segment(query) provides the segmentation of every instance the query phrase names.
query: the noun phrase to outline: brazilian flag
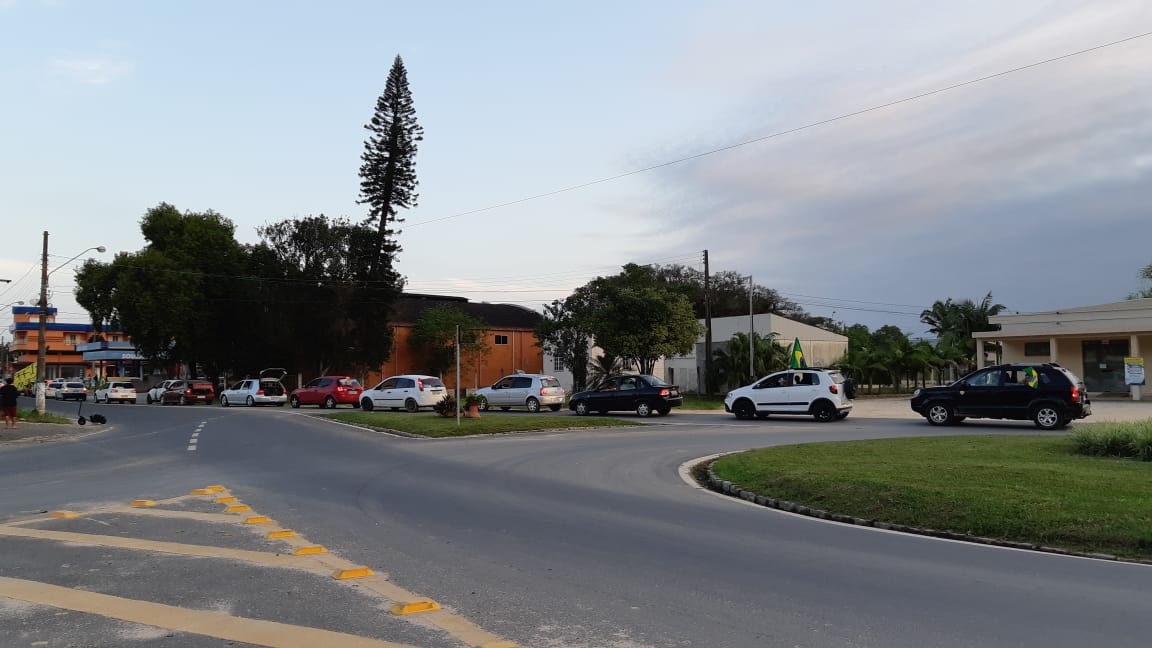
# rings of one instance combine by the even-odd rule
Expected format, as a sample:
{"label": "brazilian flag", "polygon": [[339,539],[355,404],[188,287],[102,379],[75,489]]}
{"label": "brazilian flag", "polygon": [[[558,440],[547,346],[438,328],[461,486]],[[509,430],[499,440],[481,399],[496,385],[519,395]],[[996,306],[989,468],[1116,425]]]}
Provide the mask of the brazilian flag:
{"label": "brazilian flag", "polygon": [[806,369],[807,365],[806,360],[799,341],[798,337],[796,337],[790,353],[789,364],[789,369]]}
{"label": "brazilian flag", "polygon": [[1027,367],[1023,369],[1026,385],[1031,388],[1037,388],[1039,380],[1038,373],[1033,367]]}

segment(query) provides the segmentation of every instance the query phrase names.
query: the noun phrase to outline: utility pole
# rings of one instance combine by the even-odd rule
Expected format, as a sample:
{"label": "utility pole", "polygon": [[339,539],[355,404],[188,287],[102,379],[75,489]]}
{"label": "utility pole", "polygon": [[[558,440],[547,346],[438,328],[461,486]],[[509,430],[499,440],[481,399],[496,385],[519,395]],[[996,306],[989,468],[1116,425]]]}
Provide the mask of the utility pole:
{"label": "utility pole", "polygon": [[750,384],[755,381],[757,377],[755,374],[754,363],[755,351],[754,346],[754,320],[753,297],[753,277],[749,275],[749,285],[748,289],[749,293],[749,354]]}
{"label": "utility pole", "polygon": [[49,232],[44,230],[43,235],[42,270],[40,297],[40,312],[38,340],[38,351],[36,369],[36,389],[35,394],[37,411],[42,416],[46,410],[45,392],[44,378],[45,380],[47,346],[46,342],[48,303],[48,242]]}
{"label": "utility pole", "polygon": [[705,322],[704,372],[704,394],[709,395],[713,394],[712,373],[712,332],[709,258],[708,250],[706,248],[703,252],[704,278],[704,300]]}

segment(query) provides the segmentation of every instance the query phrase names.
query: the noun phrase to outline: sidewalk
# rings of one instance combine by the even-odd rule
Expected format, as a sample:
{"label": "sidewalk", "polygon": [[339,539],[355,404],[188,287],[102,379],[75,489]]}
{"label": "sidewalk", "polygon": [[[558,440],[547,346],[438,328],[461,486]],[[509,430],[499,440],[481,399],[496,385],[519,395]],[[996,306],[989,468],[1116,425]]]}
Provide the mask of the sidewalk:
{"label": "sidewalk", "polygon": [[90,424],[83,426],[72,423],[63,424],[51,423],[31,423],[23,421],[18,421],[16,429],[0,429],[0,446],[17,444],[53,442],[72,438],[76,438],[109,429],[109,425],[96,425]]}
{"label": "sidewalk", "polygon": [[[1143,401],[1135,402],[1128,400],[1094,399],[1091,403],[1093,414],[1086,419],[1081,420],[1080,423],[1089,423],[1103,421],[1128,421],[1152,419],[1152,401]],[[854,400],[852,417],[869,418],[923,418],[911,409],[908,398],[867,398]]]}

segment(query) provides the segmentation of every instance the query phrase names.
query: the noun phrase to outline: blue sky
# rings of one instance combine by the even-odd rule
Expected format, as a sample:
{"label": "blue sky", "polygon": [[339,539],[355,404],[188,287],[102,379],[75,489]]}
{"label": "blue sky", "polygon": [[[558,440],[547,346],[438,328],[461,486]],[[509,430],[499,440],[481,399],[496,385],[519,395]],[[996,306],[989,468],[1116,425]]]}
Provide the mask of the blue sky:
{"label": "blue sky", "polygon": [[[1018,312],[1111,302],[1140,287],[1138,270],[1152,261],[1152,36],[878,111],[590,187],[454,218],[449,217],[709,151],[1152,30],[1152,6],[1138,0],[973,2],[590,2],[566,8],[541,3],[229,2],[166,3],[0,0],[0,279],[0,304],[36,298],[42,230],[49,230],[53,267],[89,246],[138,251],[144,244],[137,225],[144,211],[164,200],[186,210],[214,209],[236,222],[238,240],[255,243],[258,225],[319,212],[361,220],[357,171],[367,122],[396,53],[404,57],[424,140],[417,157],[420,205],[405,215],[398,266],[410,289],[538,307],[627,262],[699,264],[701,249],[710,249],[713,270],[735,270],[837,320],[923,332],[916,314],[937,299],[993,296]],[[66,267],[52,276],[53,302],[69,320],[85,318],[71,297],[72,275]]]}

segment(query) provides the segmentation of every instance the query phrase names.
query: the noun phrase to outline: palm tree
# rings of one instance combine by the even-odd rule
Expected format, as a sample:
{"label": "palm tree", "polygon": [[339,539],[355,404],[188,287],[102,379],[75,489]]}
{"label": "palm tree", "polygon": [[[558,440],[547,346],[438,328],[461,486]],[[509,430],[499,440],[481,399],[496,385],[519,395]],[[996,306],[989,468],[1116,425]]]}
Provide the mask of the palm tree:
{"label": "palm tree", "polygon": [[777,333],[771,333],[766,336],[753,332],[752,337],[753,359],[750,375],[749,348],[749,335],[741,332],[735,334],[728,342],[725,349],[716,349],[713,353],[714,359],[713,364],[714,384],[725,384],[729,389],[749,384],[758,378],[786,367],[788,358],[788,350],[777,342]]}
{"label": "palm tree", "polygon": [[[978,304],[969,298],[956,302],[949,298],[942,302],[937,300],[931,308],[922,311],[920,318],[923,323],[929,325],[929,331],[937,335],[941,341],[947,341],[946,345],[962,348],[965,352],[965,366],[970,369],[975,369],[977,354],[977,345],[971,334],[976,332],[994,330],[994,326],[989,323],[989,318],[998,314],[1007,309],[1003,304],[993,303],[992,293],[990,291]],[[981,352],[996,348],[986,343],[981,348]]]}
{"label": "palm tree", "polygon": [[620,373],[625,369],[624,359],[606,352],[604,352],[596,356],[588,363],[588,385],[595,386],[610,376]]}

